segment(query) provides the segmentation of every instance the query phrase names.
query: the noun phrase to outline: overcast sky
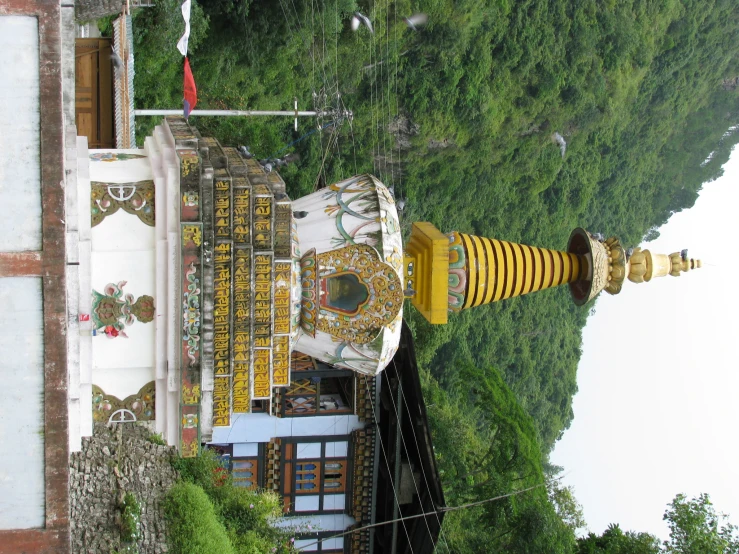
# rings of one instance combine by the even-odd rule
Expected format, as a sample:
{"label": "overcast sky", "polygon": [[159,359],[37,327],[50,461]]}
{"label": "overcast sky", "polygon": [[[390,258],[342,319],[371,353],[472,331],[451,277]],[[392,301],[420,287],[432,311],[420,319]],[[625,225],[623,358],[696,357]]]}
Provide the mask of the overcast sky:
{"label": "overcast sky", "polygon": [[653,252],[666,254],[688,248],[690,257],[702,259],[705,267],[674,278],[669,276],[638,285],[627,281],[617,297],[602,293],[583,333],[583,353],[578,370],[578,392],[574,399],[574,421],[552,453],[551,462],[565,467],[565,484],[573,485],[590,530],[600,535],[610,523],[619,523],[623,530],[646,531],[666,540],[669,531],[662,517],[668,503],[680,492],[693,496],[708,492],[717,510],[729,514],[732,522],[739,525],[739,442],[736,435],[739,428],[739,296],[736,291],[739,274],[739,250],[736,245],[739,214],[739,150],[735,149],[721,179],[705,185],[693,209],[673,215],[657,240],[644,246]]}

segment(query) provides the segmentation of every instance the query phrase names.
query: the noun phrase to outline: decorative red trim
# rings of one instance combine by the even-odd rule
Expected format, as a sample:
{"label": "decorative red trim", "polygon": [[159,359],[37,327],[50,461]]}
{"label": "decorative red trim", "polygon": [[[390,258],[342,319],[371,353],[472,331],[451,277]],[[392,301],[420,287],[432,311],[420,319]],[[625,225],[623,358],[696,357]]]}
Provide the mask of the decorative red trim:
{"label": "decorative red trim", "polygon": [[42,252],[37,251],[31,252],[0,252],[0,277],[38,277],[42,275]]}

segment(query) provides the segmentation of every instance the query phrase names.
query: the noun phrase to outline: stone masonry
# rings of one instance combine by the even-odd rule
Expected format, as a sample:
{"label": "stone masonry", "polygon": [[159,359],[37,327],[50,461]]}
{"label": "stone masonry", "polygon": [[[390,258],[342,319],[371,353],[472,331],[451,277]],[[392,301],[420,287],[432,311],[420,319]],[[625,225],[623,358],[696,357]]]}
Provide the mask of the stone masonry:
{"label": "stone masonry", "polygon": [[71,550],[76,553],[111,553],[120,549],[119,514],[118,503],[124,491],[133,493],[141,506],[140,537],[137,547],[140,554],[157,554],[167,552],[165,523],[160,503],[167,490],[175,483],[177,475],[170,462],[176,454],[174,448],[154,444],[148,440],[152,433],[144,424],[118,424],[116,428],[110,429],[104,424],[96,423],[92,437],[83,440],[82,450],[70,456],[70,510]]}

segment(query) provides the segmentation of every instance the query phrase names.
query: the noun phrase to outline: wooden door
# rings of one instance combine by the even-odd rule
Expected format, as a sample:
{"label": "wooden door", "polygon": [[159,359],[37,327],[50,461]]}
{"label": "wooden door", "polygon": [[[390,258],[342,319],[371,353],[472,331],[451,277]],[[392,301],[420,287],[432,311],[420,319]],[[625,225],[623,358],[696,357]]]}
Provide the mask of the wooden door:
{"label": "wooden door", "polygon": [[114,148],[115,144],[113,121],[113,70],[110,56],[112,51],[110,38],[77,38],[76,43],[75,66],[75,117],[78,136],[87,136],[89,149]]}

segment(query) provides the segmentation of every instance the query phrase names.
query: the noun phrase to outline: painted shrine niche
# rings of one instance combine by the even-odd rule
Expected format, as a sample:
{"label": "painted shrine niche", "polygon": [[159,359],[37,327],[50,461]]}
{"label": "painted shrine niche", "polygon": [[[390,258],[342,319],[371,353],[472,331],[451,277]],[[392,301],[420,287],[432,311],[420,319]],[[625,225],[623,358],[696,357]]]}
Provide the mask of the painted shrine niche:
{"label": "painted shrine niche", "polygon": [[125,183],[107,183],[92,181],[91,186],[91,226],[94,227],[101,223],[106,217],[115,213],[120,209],[139,218],[142,222],[151,227],[155,226],[155,189],[154,182],[150,180]]}
{"label": "painted shrine niche", "polygon": [[301,260],[302,305],[301,324],[304,331],[314,336],[317,329],[339,339],[360,344],[370,343],[387,327],[393,322],[400,312],[403,302],[403,294],[401,281],[395,269],[381,260],[376,250],[365,244],[356,244],[316,255],[315,250],[308,251]]}
{"label": "painted shrine niche", "polygon": [[368,288],[359,278],[356,274],[349,272],[334,274],[319,280],[321,290],[320,295],[320,308],[340,314],[349,315],[356,315],[369,300],[369,293]]}

